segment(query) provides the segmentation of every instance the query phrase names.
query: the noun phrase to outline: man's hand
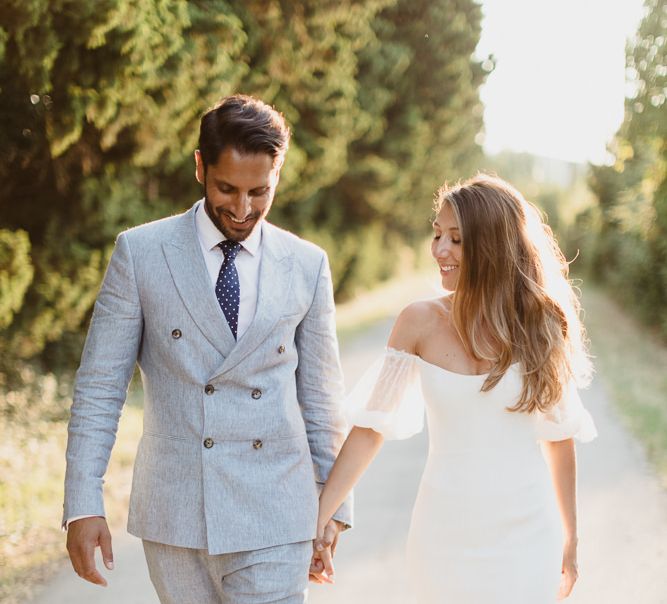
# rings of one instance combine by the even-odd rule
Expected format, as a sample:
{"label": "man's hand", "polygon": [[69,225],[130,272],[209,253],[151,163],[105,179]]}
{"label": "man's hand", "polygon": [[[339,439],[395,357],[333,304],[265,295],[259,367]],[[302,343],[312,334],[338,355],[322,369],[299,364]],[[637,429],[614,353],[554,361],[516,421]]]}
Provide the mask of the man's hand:
{"label": "man's hand", "polygon": [[337,521],[332,519],[327,523],[322,531],[318,531],[317,537],[313,542],[313,555],[309,572],[309,577],[311,581],[319,584],[326,583],[334,584],[334,573],[333,558],[337,546],[339,535],[343,525]]}
{"label": "man's hand", "polygon": [[113,570],[113,558],[111,536],[106,520],[102,517],[88,517],[71,522],[68,527],[67,534],[67,548],[73,568],[80,577],[92,583],[103,586],[107,586],[107,581],[98,571],[95,565],[94,554],[96,546],[100,547],[105,567],[109,570]]}

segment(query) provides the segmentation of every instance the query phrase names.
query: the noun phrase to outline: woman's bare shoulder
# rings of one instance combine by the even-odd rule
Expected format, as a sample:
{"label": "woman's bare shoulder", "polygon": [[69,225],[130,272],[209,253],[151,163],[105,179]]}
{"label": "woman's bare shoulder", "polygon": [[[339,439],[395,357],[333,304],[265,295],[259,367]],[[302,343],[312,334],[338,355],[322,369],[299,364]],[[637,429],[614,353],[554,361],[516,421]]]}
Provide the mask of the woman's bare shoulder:
{"label": "woman's bare shoulder", "polygon": [[446,298],[435,298],[413,302],[405,307],[398,315],[388,342],[389,347],[415,354],[418,352],[420,340],[430,331],[434,322],[441,321],[444,313],[448,312],[448,303]]}

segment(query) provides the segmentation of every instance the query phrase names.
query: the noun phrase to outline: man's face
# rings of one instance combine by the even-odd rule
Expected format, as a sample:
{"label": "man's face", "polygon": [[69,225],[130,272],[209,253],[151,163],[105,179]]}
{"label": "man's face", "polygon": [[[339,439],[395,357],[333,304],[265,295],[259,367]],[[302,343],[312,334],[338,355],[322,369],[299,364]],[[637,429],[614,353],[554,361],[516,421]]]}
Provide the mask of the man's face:
{"label": "man's face", "polygon": [[243,154],[229,146],[220,153],[217,163],[204,167],[199,151],[195,152],[197,180],[204,185],[206,212],[216,226],[228,240],[243,241],[250,235],[256,226],[268,213],[271,206],[279,178],[280,164],[267,154]]}

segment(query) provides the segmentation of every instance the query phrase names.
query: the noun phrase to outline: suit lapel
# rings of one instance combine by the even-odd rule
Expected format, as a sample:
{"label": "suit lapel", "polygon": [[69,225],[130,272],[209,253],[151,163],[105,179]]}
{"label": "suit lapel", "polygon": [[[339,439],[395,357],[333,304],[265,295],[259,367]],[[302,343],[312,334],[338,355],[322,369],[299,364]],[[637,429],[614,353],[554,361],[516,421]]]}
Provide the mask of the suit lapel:
{"label": "suit lapel", "polygon": [[205,264],[195,226],[195,205],[181,217],[176,227],[172,240],[163,242],[163,251],[173,280],[180,297],[193,320],[206,338],[223,356],[227,357],[235,346],[236,342],[216,298]]}
{"label": "suit lapel", "polygon": [[284,307],[291,286],[293,256],[280,239],[279,229],[266,222],[262,222],[262,255],[259,273],[258,296],[255,315],[249,327],[214,374],[215,377],[233,368],[258,347],[266,338],[284,312]]}

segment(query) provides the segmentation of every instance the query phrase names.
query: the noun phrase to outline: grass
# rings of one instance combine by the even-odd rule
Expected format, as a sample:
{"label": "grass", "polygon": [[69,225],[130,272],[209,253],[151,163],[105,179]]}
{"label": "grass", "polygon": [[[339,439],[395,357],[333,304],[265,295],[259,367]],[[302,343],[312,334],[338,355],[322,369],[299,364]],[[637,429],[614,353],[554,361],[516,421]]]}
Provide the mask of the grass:
{"label": "grass", "polygon": [[[0,444],[0,603],[13,604],[28,601],[36,586],[48,580],[66,558],[65,534],[60,530],[65,462],[66,421],[9,421],[2,418],[0,425],[3,438]],[[116,444],[110,461],[105,488],[105,498],[107,518],[111,527],[118,530],[125,522],[126,518],[134,456],[141,431],[142,419],[141,410],[134,405],[126,405],[120,423]]]}
{"label": "grass", "polygon": [[0,534],[0,601],[10,603],[24,601],[30,593],[30,585],[49,576],[54,568],[54,562],[61,559],[63,552],[63,537],[58,527],[60,520],[57,516],[61,508],[57,501],[58,493],[62,492],[62,473],[55,459],[62,460],[65,438],[65,426],[61,423],[44,422],[30,425],[16,425],[3,422],[2,429],[3,438],[0,447]]}
{"label": "grass", "polygon": [[583,305],[586,311],[585,321],[591,341],[597,373],[605,385],[608,393],[629,428],[643,444],[660,477],[662,484],[667,488],[667,346],[614,301],[600,288],[587,283],[584,290]]}

